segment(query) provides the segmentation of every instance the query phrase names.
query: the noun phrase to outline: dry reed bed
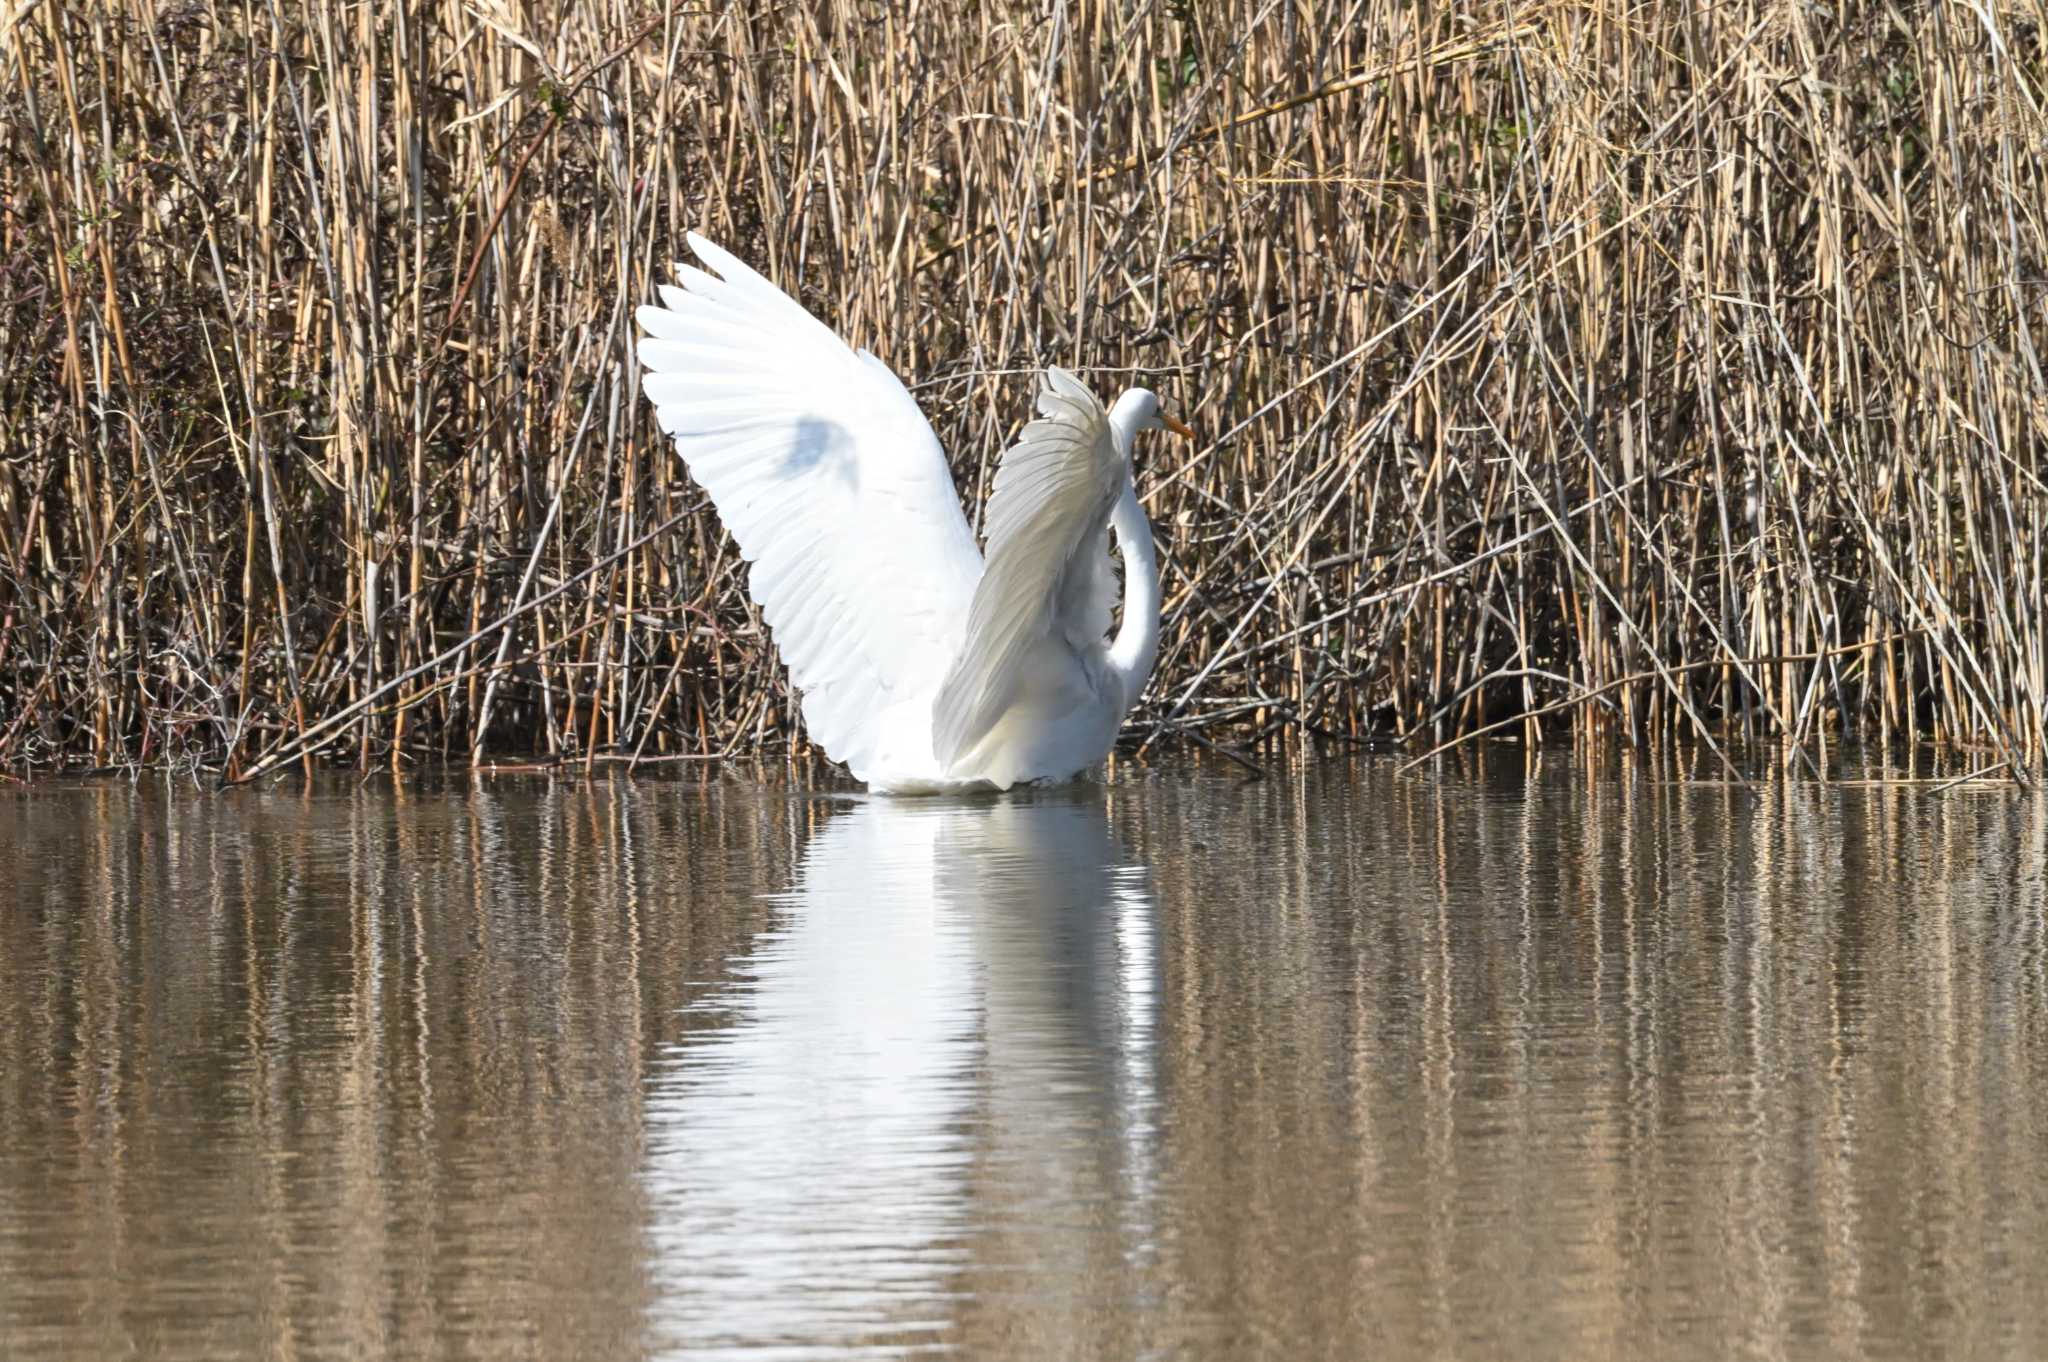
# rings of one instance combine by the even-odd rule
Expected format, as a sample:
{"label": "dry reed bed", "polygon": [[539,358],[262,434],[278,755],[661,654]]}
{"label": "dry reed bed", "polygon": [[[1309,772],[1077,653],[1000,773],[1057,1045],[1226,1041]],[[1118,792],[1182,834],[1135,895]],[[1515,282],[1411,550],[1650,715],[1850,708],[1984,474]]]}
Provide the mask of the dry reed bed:
{"label": "dry reed bed", "polygon": [[794,714],[718,526],[659,439],[637,395],[631,317],[692,225],[726,241],[913,380],[975,507],[1042,363],[1081,367],[1103,391],[1141,373],[1206,432],[1200,446],[1150,448],[1140,478],[1166,561],[1166,642],[1136,734],[1247,743],[1285,732],[1400,736],[1413,752],[1486,729],[1711,742],[1774,736],[1803,756],[1839,731],[1970,744],[2023,773],[2041,758],[2048,714],[2042,602],[2048,390],[2043,6],[1729,4],[1320,5],[1281,0],[1118,5],[578,4],[557,29],[537,4],[42,1],[0,17],[0,765],[202,763],[240,775],[315,751],[354,762],[510,748],[573,756],[719,753],[786,742]]}

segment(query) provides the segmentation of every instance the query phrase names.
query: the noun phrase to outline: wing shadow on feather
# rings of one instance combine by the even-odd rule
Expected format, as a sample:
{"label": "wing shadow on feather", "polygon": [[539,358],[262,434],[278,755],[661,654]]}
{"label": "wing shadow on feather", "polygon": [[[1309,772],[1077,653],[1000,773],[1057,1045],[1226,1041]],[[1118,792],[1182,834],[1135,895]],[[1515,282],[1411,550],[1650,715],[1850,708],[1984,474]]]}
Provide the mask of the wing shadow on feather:
{"label": "wing shadow on feather", "polygon": [[860,485],[857,442],[851,432],[837,421],[807,414],[796,422],[790,449],[778,471],[784,477],[805,476],[821,470],[835,474],[850,492],[858,492]]}

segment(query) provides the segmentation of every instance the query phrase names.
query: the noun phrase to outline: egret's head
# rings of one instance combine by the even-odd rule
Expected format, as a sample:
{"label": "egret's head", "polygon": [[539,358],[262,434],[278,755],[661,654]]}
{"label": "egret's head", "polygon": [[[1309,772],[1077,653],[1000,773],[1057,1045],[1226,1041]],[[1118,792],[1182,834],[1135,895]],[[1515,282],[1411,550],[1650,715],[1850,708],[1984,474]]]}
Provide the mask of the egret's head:
{"label": "egret's head", "polygon": [[1147,388],[1130,388],[1118,399],[1111,413],[1112,421],[1123,430],[1132,434],[1142,430],[1162,430],[1193,439],[1196,433],[1185,424],[1165,412],[1157,395]]}

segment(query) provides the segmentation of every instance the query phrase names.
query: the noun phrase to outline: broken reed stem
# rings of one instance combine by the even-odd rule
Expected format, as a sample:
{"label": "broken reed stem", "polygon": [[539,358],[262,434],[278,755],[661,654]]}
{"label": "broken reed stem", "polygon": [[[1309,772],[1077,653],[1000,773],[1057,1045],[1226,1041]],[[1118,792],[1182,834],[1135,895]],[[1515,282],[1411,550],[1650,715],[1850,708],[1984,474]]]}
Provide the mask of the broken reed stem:
{"label": "broken reed stem", "polygon": [[799,726],[734,552],[638,401],[625,308],[649,296],[691,227],[722,240],[916,385],[975,518],[1043,364],[1151,386],[1213,438],[1196,450],[1141,449],[1140,484],[1165,560],[1161,667],[1132,731],[1242,758],[1287,732],[1441,752],[1488,733],[1713,746],[1772,739],[1809,766],[1834,734],[1936,739],[2031,780],[2048,734],[2048,386],[2039,337],[2048,334],[2048,17],[2040,9],[1853,6],[1828,18],[1762,0],[1717,7],[1351,5],[1338,17],[1301,1],[925,7],[916,17],[830,0],[791,9],[585,0],[542,33],[503,7],[56,0],[10,11],[0,49],[0,770],[182,763],[247,777],[296,761],[522,752],[632,762],[800,747]]}

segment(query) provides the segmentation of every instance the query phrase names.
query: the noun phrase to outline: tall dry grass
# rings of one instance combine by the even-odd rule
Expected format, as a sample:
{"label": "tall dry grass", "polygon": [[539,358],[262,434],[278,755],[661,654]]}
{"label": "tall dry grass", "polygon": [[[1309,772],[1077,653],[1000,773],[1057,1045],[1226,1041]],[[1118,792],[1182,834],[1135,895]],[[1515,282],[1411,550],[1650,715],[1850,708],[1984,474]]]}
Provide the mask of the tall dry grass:
{"label": "tall dry grass", "polygon": [[1839,732],[1973,745],[2024,774],[2048,733],[2043,578],[2048,310],[2048,13],[2040,3],[1815,7],[1794,3],[1209,3],[735,6],[592,0],[559,21],[542,4],[29,0],[0,12],[0,766],[200,762],[240,774],[315,751],[353,762],[519,748],[563,756],[718,753],[788,741],[796,722],[729,545],[637,398],[631,316],[693,225],[727,242],[913,381],[975,506],[1041,364],[1075,365],[1106,390],[1139,373],[1208,433],[1198,448],[1151,448],[1140,476],[1166,562],[1165,646],[1134,734],[1247,743],[1285,732],[1397,736],[1417,753],[1482,730],[1702,743],[1775,737],[1803,758]]}

